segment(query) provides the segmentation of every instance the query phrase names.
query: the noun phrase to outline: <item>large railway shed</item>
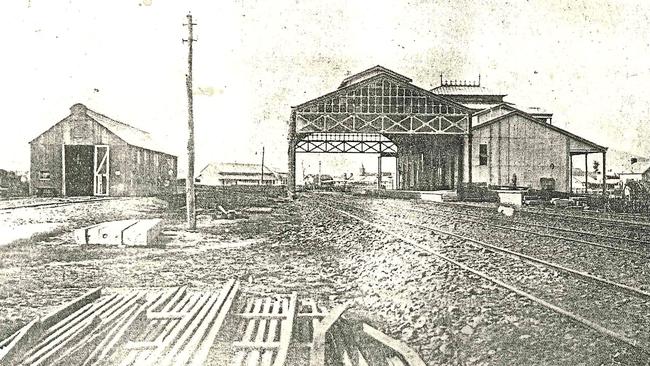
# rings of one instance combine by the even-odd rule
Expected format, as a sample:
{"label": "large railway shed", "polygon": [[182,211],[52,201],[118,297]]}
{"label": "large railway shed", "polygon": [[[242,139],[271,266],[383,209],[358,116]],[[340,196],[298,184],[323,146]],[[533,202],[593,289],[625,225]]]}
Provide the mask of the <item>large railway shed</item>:
{"label": "large railway shed", "polygon": [[30,142],[31,153],[30,192],[34,195],[90,196],[126,196],[149,195],[167,192],[173,188],[177,172],[177,157],[164,151],[153,139],[149,133],[96,112],[81,104],[74,104],[69,115]]}
{"label": "large railway shed", "polygon": [[490,185],[511,185],[570,192],[573,155],[602,153],[604,173],[606,148],[596,144],[551,124],[551,113],[535,111],[525,111],[503,100],[505,94],[494,93],[474,82],[451,82],[442,80],[439,87],[428,91],[413,84],[412,79],[380,66],[376,66],[344,79],[338,89],[292,108],[288,134],[289,144],[288,154],[289,170],[288,188],[291,195],[295,190],[295,169],[296,153],[372,153],[378,155],[380,172],[382,157],[396,157],[397,189],[421,191],[461,190],[465,183],[486,183]]}

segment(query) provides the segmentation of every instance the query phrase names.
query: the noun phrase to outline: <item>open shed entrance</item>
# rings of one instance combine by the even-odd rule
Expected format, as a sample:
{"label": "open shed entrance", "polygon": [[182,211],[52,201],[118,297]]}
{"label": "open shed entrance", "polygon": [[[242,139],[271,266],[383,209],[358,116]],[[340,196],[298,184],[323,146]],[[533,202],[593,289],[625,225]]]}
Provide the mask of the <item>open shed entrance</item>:
{"label": "open shed entrance", "polygon": [[[363,173],[360,173],[359,179],[365,179],[370,178],[374,175],[375,182],[378,188],[385,188],[388,186],[395,189],[396,185],[393,181],[386,182],[386,177],[382,169],[382,158],[397,158],[397,147],[394,142],[382,134],[374,133],[313,133],[298,141],[296,145],[296,153],[320,153],[355,154],[377,154],[377,172],[363,176]],[[395,171],[397,175],[397,166]]]}
{"label": "open shed entrance", "polygon": [[109,191],[109,147],[105,145],[64,145],[64,187],[66,196],[107,196]]}
{"label": "open shed entrance", "polygon": [[64,145],[65,167],[65,195],[70,196],[88,196],[93,195],[93,180],[94,172],[93,168],[95,151],[93,145]]}
{"label": "open shed entrance", "polygon": [[[381,158],[386,157],[397,157],[398,190],[428,190],[444,188],[461,189],[463,169],[462,148],[465,144],[471,157],[471,110],[455,102],[412,84],[412,80],[380,66],[377,66],[346,78],[338,89],[292,108],[289,126],[288,173],[288,195],[293,196],[295,192],[295,173],[296,153],[348,153],[353,152],[378,154],[378,176],[381,176]],[[471,184],[471,160],[469,160],[467,181]]]}

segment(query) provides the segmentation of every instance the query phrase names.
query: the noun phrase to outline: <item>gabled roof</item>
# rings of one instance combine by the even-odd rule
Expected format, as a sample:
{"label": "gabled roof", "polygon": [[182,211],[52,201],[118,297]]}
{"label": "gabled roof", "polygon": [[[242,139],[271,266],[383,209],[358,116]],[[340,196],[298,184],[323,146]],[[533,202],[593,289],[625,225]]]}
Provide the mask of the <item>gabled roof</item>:
{"label": "gabled roof", "polygon": [[67,120],[73,116],[77,116],[86,117],[99,124],[128,144],[134,146],[142,148],[175,156],[167,151],[163,144],[157,141],[147,132],[122,122],[110,118],[104,115],[90,109],[80,103],[72,105],[70,115],[57,123],[53,126],[30,141],[30,143],[57,125]]}
{"label": "gabled roof", "polygon": [[465,96],[496,96],[503,97],[507,95],[502,93],[495,92],[485,87],[477,85],[441,85],[432,89],[431,88],[431,92],[442,95]]}
{"label": "gabled roof", "polygon": [[387,74],[391,76],[396,79],[400,80],[407,83],[411,83],[412,79],[388,69],[382,66],[378,65],[347,77],[342,81],[339,87],[340,88],[357,83],[379,74]]}
{"label": "gabled roof", "polygon": [[633,164],[631,164],[625,168],[626,169],[618,174],[643,174],[650,170],[650,162],[637,162]]}
{"label": "gabled roof", "polygon": [[502,120],[504,120],[512,116],[517,115],[530,121],[536,123],[541,126],[545,127],[569,137],[590,146],[595,149],[603,152],[607,151],[607,147],[601,146],[556,126],[543,122],[529,114],[524,112],[517,109],[514,109],[513,111],[497,117],[485,122],[478,125],[472,126],[472,130],[478,130],[486,127]]}
{"label": "gabled roof", "polygon": [[[205,173],[210,174],[216,174],[223,175],[221,174],[236,175],[257,174],[261,174],[261,164],[243,163],[212,162],[208,164],[201,170],[200,175]],[[265,165],[264,168],[264,174],[274,174],[275,172],[270,169]]]}
{"label": "gabled roof", "polygon": [[478,116],[489,112],[494,110],[494,109],[502,107],[506,107],[511,110],[515,110],[516,109],[512,103],[503,102],[501,103],[495,104],[488,107],[479,111],[474,113],[474,116]]}
{"label": "gabled roof", "polygon": [[449,105],[460,110],[464,113],[469,113],[471,109],[453,100],[442,95],[435,94],[430,91],[412,84],[412,80],[411,79],[380,66],[375,66],[375,67],[355,75],[359,75],[374,69],[379,72],[375,73],[369,73],[367,77],[363,77],[358,80],[356,78],[353,83],[349,83],[344,86],[340,86],[338,89],[292,107],[294,109],[299,109],[311,104],[314,103],[331,98],[363,85],[371,83],[383,77],[387,77],[396,82],[407,84],[411,88],[433,99]]}
{"label": "gabled roof", "polygon": [[88,117],[100,124],[116,135],[130,145],[139,147],[159,152],[167,153],[164,146],[153,138],[150,133],[127,124],[110,118],[104,115],[87,108],[86,113]]}

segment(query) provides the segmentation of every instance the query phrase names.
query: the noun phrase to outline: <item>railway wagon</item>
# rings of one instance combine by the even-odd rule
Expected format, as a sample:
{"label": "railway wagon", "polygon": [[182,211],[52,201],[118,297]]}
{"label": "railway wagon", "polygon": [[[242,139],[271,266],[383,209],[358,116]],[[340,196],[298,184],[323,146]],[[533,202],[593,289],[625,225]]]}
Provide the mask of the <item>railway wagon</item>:
{"label": "railway wagon", "polygon": [[172,193],[177,173],[177,157],[165,151],[152,137],[149,133],[91,110],[82,104],[75,104],[70,109],[70,114],[31,141],[30,195],[62,196],[137,196]]}

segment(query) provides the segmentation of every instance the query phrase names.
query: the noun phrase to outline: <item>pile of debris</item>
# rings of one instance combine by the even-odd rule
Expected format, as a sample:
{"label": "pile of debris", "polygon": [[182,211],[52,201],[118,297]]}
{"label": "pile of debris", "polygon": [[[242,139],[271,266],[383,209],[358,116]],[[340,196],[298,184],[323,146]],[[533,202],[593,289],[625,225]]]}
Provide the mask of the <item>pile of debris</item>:
{"label": "pile of debris", "polygon": [[339,307],[329,311],[311,299],[298,299],[297,293],[259,297],[241,295],[239,281],[230,280],[218,291],[192,291],[185,287],[154,290],[114,290],[104,294],[100,288],[88,292],[43,319],[37,318],[0,343],[0,364],[7,365],[27,364],[34,365],[223,365],[369,365],[424,366],[423,362],[418,355],[404,344],[389,337],[367,324],[355,324],[342,318],[345,308]]}

